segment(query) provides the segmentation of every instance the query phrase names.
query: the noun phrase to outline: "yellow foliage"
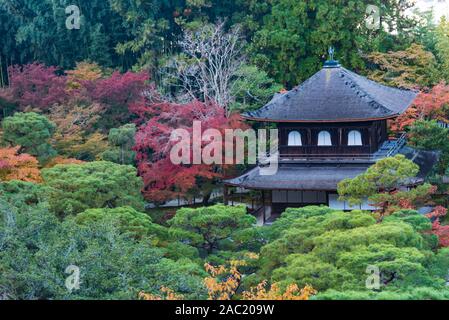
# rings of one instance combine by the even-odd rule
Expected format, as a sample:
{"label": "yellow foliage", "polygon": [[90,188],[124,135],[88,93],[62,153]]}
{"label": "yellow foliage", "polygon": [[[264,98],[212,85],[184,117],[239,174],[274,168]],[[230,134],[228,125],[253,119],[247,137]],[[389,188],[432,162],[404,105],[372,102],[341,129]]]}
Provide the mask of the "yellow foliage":
{"label": "yellow foliage", "polygon": [[[208,292],[208,300],[230,300],[234,298],[241,283],[242,275],[237,269],[242,266],[246,266],[247,262],[243,260],[231,260],[228,267],[221,265],[216,267],[208,263],[204,264],[205,270],[211,275],[203,280]],[[264,281],[249,291],[244,291],[241,296],[241,300],[308,300],[318,292],[308,285],[301,289],[295,284],[288,285],[284,292],[277,283],[272,284],[267,291],[267,281]],[[161,291],[162,295],[149,294],[142,292],[139,293],[139,298],[143,300],[183,300],[183,296],[177,294],[172,290],[162,286]],[[251,253],[245,256],[250,259],[257,259],[259,255]]]}
{"label": "yellow foliage", "polygon": [[[93,132],[95,124],[101,116],[105,108],[99,104],[94,104],[87,106],[78,105],[75,101],[67,105],[56,105],[52,107],[48,118],[58,126],[53,139],[54,144],[59,151],[66,155],[74,157],[81,153],[87,154],[92,154],[94,158],[98,158],[99,154],[105,151],[108,146],[105,136],[98,133],[94,133],[86,136],[86,133]],[[94,146],[95,142],[99,145]]]}
{"label": "yellow foliage", "polygon": [[[240,260],[231,260],[229,269],[224,266],[215,267],[209,264],[205,264],[205,268],[207,272],[212,276],[205,278],[204,283],[208,291],[209,300],[230,300],[235,294],[237,290],[240,285],[242,276],[238,269],[238,267],[247,265],[246,261]],[[226,275],[223,280],[218,279],[219,277]]]}
{"label": "yellow foliage", "polygon": [[[208,300],[231,300],[236,294],[241,283],[242,275],[239,271],[238,268],[242,266],[246,266],[247,262],[243,260],[231,260],[228,268],[222,265],[221,266],[215,267],[209,264],[205,264],[205,269],[211,275],[204,280],[204,284],[208,290]],[[311,296],[316,294],[316,292],[311,286],[307,286],[301,289],[295,284],[289,285],[283,293],[278,284],[275,283],[271,285],[269,290],[267,290],[267,281],[264,281],[256,287],[242,293],[242,300],[308,300]],[[250,259],[258,259],[258,255],[253,253],[245,255]]]}
{"label": "yellow foliage", "polygon": [[78,62],[74,70],[68,71],[66,72],[68,76],[67,86],[69,90],[72,89],[80,89],[82,86],[82,81],[94,81],[100,79],[102,76],[102,71],[98,64],[94,63],[82,62]]}
{"label": "yellow foliage", "polygon": [[242,293],[243,299],[241,300],[309,300],[309,298],[317,293],[311,286],[307,286],[302,289],[299,288],[296,284],[292,284],[287,287],[283,294],[281,290],[277,283],[272,284],[269,290],[267,292],[267,281],[264,281],[254,288],[252,287],[250,291],[246,291]]}
{"label": "yellow foliage", "polygon": [[61,156],[57,156],[49,161],[45,166],[45,168],[51,168],[57,165],[62,165],[77,164],[81,164],[85,162],[83,161],[72,158],[66,158]]}
{"label": "yellow foliage", "polygon": [[58,131],[54,137],[54,143],[57,149],[62,153],[70,156],[71,157],[86,156],[86,155],[96,160],[100,160],[102,154],[108,147],[107,136],[97,132],[85,137],[78,133],[71,135],[61,135]]}
{"label": "yellow foliage", "polygon": [[433,54],[425,49],[422,45],[414,44],[402,51],[391,51],[387,53],[375,52],[368,55],[367,59],[379,67],[374,70],[367,76],[372,80],[392,86],[400,87],[410,89],[415,89],[417,85],[421,87],[426,87],[435,84],[436,60]]}
{"label": "yellow foliage", "polygon": [[49,116],[49,119],[56,124],[58,133],[63,136],[78,134],[91,130],[104,111],[104,107],[99,104],[94,103],[94,104],[87,106],[78,105],[75,101],[67,105],[56,105],[51,108]]}
{"label": "yellow foliage", "polygon": [[176,294],[173,290],[165,287],[163,287],[159,290],[164,294],[164,296],[149,294],[142,292],[139,293],[139,299],[148,301],[161,300],[171,300],[169,301],[178,300],[182,300],[185,298],[181,295]]}
{"label": "yellow foliage", "polygon": [[100,160],[100,156],[108,147],[107,136],[100,133],[94,133],[83,139],[83,143],[72,146],[71,151],[76,154],[88,154],[92,155],[96,160]]}

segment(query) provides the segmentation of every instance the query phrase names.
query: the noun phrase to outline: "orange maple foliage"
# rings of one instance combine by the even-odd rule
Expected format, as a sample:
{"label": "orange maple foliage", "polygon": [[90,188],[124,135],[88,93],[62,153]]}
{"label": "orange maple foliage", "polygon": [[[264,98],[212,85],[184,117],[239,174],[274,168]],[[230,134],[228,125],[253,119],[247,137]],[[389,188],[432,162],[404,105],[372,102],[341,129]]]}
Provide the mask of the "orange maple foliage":
{"label": "orange maple foliage", "polygon": [[369,62],[377,66],[374,70],[370,71],[368,77],[372,80],[392,86],[409,89],[418,89],[433,86],[435,79],[436,68],[437,62],[435,56],[421,45],[413,44],[408,48],[401,51],[377,52],[369,53],[366,57]]}
{"label": "orange maple foliage", "polygon": [[392,131],[397,133],[400,132],[404,132],[404,130],[408,127],[412,126],[414,122],[418,120],[416,107],[414,105],[407,109],[407,111],[397,118],[389,121],[389,126],[391,130]]}
{"label": "orange maple foliage", "polygon": [[57,156],[49,161],[45,166],[45,168],[51,168],[57,165],[62,165],[77,164],[81,164],[85,162],[83,161],[72,158],[66,158],[61,156]]}
{"label": "orange maple foliage", "polygon": [[428,119],[444,121],[448,121],[444,113],[444,108],[448,106],[449,102],[449,85],[443,82],[441,82],[428,91],[421,92],[414,102],[417,112],[418,119]]}
{"label": "orange maple foliage", "polygon": [[104,107],[98,103],[94,103],[87,106],[80,105],[75,101],[62,105],[55,105],[51,107],[49,119],[57,125],[57,128],[52,141],[60,153],[74,157],[78,153],[86,151],[83,149],[90,149],[87,151],[92,151],[92,146],[89,145],[89,140],[94,139],[93,144],[98,143],[93,153],[98,154],[106,150],[107,144],[105,136],[95,132],[94,126],[104,112]]}
{"label": "orange maple foliage", "polygon": [[[205,278],[204,283],[208,290],[209,300],[230,300],[235,294],[237,290],[240,285],[242,276],[240,272],[238,271],[238,267],[247,265],[245,261],[237,260],[231,260],[229,269],[224,266],[215,267],[209,264],[205,264],[205,268],[208,273],[212,276]],[[229,275],[223,280],[217,279],[224,274]]]}
{"label": "orange maple foliage", "polygon": [[104,112],[104,107],[98,103],[94,103],[87,106],[79,105],[75,102],[63,105],[56,105],[52,107],[48,118],[56,124],[61,135],[65,136],[79,134],[86,131],[92,131],[95,124],[101,117]]}
{"label": "orange maple foliage", "polygon": [[[208,263],[204,264],[205,270],[211,275],[203,280],[208,292],[208,300],[228,300],[240,298],[242,300],[309,300],[311,296],[316,295],[317,291],[308,285],[301,289],[295,284],[291,284],[284,290],[276,283],[272,284],[267,291],[268,282],[264,281],[255,287],[253,287],[248,291],[244,291],[240,297],[236,296],[237,291],[241,284],[242,276],[238,268],[247,265],[247,261],[243,260],[231,260],[228,267],[221,265],[216,267]],[[150,294],[143,292],[138,293],[139,299],[146,300],[184,300],[183,296],[176,293],[172,290],[166,287],[161,287],[161,295]],[[250,260],[258,259],[258,255],[254,253],[247,253],[244,257]]]}
{"label": "orange maple foliage", "polygon": [[27,154],[19,154],[20,147],[15,147],[13,148],[0,148],[0,181],[5,182],[3,181],[19,180],[27,182],[33,182],[38,183],[42,181],[42,180],[38,166],[38,160],[32,156]]}
{"label": "orange maple foliage", "polygon": [[433,211],[426,215],[428,218],[433,220],[431,233],[437,236],[439,241],[439,245],[442,247],[449,247],[449,225],[444,225],[441,223],[441,219],[445,216],[447,215],[448,210],[445,208],[441,206],[437,206]]}
{"label": "orange maple foliage", "polygon": [[163,286],[160,290],[163,295],[164,296],[160,295],[149,294],[144,292],[140,292],[139,295],[139,299],[148,301],[163,300],[170,300],[168,301],[175,300],[182,300],[185,298],[181,295],[177,294],[172,290],[168,288]]}
{"label": "orange maple foliage", "polygon": [[[204,282],[208,290],[209,300],[231,300],[236,294],[241,283],[242,275],[237,268],[247,265],[246,261],[240,260],[231,260],[229,269],[224,266],[215,267],[209,264],[205,265],[206,271],[210,272],[210,277],[207,277]],[[277,283],[273,283],[267,291],[268,281],[264,281],[247,291],[243,291],[241,300],[307,300],[318,292],[308,285],[301,290],[296,284],[290,284],[283,292]],[[257,259],[258,256],[254,254],[250,254],[249,259]]]}
{"label": "orange maple foliage", "polygon": [[301,290],[296,284],[290,284],[283,293],[277,283],[272,284],[267,292],[267,281],[264,281],[254,288],[252,288],[248,291],[243,292],[243,300],[309,300],[311,296],[315,295],[317,291],[308,285]]}
{"label": "orange maple foliage", "polygon": [[102,76],[102,72],[100,67],[95,63],[82,62],[78,62],[75,69],[66,72],[68,76],[67,85],[69,89],[81,89],[83,81],[94,81],[100,79]]}
{"label": "orange maple foliage", "polygon": [[413,105],[402,115],[392,122],[391,127],[392,131],[402,131],[407,127],[411,125],[418,120],[437,120],[442,122],[449,123],[449,119],[447,118],[449,103],[449,84],[448,86],[443,81],[429,90],[421,92],[415,100]]}

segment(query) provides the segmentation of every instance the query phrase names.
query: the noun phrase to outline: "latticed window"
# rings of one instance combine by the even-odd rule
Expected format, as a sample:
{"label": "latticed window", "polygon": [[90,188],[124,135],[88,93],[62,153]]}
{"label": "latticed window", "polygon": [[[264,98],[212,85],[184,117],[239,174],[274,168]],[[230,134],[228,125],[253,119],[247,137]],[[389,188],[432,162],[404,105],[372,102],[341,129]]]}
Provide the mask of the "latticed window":
{"label": "latticed window", "polygon": [[360,132],[360,131],[355,130],[348,132],[348,146],[361,146],[363,145],[362,140],[362,136]]}
{"label": "latticed window", "polygon": [[321,131],[318,136],[318,146],[332,146],[331,135],[328,131]]}
{"label": "latticed window", "polygon": [[297,131],[292,131],[289,133],[288,140],[288,146],[302,146],[302,139],[301,134]]}

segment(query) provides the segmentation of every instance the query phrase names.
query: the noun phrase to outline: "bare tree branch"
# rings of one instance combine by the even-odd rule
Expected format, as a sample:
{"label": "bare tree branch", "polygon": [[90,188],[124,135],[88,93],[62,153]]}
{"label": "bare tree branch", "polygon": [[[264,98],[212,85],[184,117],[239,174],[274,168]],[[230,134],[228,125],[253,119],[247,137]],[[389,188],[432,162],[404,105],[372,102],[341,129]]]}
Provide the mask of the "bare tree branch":
{"label": "bare tree branch", "polygon": [[198,99],[202,101],[213,101],[225,109],[228,116],[229,114],[229,105],[233,102],[233,98],[231,94],[232,84],[240,76],[238,71],[245,62],[245,58],[242,52],[243,42],[238,26],[226,32],[224,22],[220,22],[214,25],[205,25],[195,31],[185,31],[183,39],[179,43],[183,53],[170,60],[167,66],[166,78],[172,87],[177,87],[181,93],[177,98],[183,100],[187,100]]}

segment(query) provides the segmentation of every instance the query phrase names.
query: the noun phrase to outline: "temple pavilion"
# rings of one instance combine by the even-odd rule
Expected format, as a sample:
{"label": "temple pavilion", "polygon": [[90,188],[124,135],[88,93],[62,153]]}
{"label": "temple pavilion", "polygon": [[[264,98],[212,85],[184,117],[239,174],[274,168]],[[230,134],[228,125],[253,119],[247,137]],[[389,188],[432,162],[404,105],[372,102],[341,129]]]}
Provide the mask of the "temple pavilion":
{"label": "temple pavilion", "polygon": [[231,193],[240,190],[257,192],[260,196],[259,206],[254,209],[254,214],[262,217],[264,223],[277,217],[288,207],[300,207],[310,205],[326,205],[332,208],[343,210],[375,210],[368,202],[354,208],[338,199],[337,184],[343,179],[355,177],[365,171],[378,160],[401,153],[418,164],[421,169],[416,184],[427,175],[437,160],[438,155],[434,153],[419,151],[406,147],[406,134],[393,137],[389,135],[387,122],[398,117],[410,107],[417,95],[416,91],[395,88],[382,85],[348,70],[332,59],[326,62],[323,68],[310,78],[289,92],[276,94],[268,104],[255,111],[243,114],[244,119],[269,124],[276,124],[279,132],[279,168],[275,175],[260,175],[260,165],[252,168],[239,177],[225,181],[224,193],[224,203],[229,203]]}

